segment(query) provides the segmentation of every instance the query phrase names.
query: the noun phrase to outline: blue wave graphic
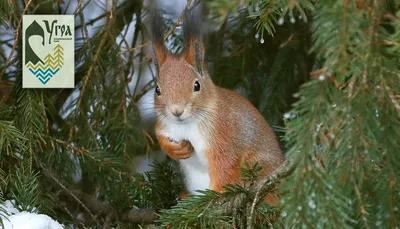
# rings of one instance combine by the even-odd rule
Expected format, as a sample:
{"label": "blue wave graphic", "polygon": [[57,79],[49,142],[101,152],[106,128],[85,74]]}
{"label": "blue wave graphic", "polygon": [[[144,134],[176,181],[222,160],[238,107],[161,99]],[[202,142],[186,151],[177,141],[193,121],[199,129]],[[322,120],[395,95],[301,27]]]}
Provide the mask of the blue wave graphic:
{"label": "blue wave graphic", "polygon": [[28,68],[32,74],[34,74],[44,85],[61,69],[59,68],[58,68],[55,70],[54,71],[50,68],[45,69],[44,71],[40,68],[38,68],[35,72],[32,68]]}
{"label": "blue wave graphic", "polygon": [[41,68],[39,68],[35,71],[34,72],[32,68],[29,68],[30,71],[35,75],[37,75],[39,71],[42,74],[46,74],[50,72],[51,72],[52,75],[55,75],[60,69],[61,68],[57,68],[56,70],[53,71],[51,68],[47,68],[44,72]]}

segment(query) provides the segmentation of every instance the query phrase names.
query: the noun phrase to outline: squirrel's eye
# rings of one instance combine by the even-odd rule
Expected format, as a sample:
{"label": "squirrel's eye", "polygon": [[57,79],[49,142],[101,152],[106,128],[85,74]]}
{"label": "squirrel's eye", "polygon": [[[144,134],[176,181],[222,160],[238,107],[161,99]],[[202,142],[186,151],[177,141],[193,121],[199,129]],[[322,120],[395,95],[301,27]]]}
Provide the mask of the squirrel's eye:
{"label": "squirrel's eye", "polygon": [[194,84],[194,91],[196,92],[200,90],[200,84],[197,80]]}
{"label": "squirrel's eye", "polygon": [[158,85],[157,87],[156,85],[155,92],[159,97],[161,95],[161,91]]}

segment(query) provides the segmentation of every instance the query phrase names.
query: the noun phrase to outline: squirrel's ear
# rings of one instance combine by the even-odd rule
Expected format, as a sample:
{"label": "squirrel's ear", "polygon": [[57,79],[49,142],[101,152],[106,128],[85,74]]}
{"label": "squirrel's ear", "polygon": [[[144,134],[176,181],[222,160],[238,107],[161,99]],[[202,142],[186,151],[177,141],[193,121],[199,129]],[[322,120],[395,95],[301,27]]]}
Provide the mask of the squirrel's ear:
{"label": "squirrel's ear", "polygon": [[167,54],[166,50],[164,46],[164,44],[159,44],[153,43],[153,51],[154,61],[157,73],[162,65],[166,60]]}
{"label": "squirrel's ear", "polygon": [[156,69],[158,76],[159,69],[166,60],[167,54],[167,50],[165,47],[164,43],[164,39],[165,25],[159,9],[155,7],[153,7],[151,11],[150,25],[151,29],[151,34],[153,50],[154,61]]}
{"label": "squirrel's ear", "polygon": [[183,29],[185,45],[185,49],[184,53],[185,61],[193,66],[198,70],[201,75],[203,75],[204,63],[204,47],[202,38],[203,34],[203,10],[204,4],[200,3],[187,12],[184,19],[183,24]]}
{"label": "squirrel's ear", "polygon": [[190,64],[196,68],[202,76],[203,72],[204,64],[204,49],[203,42],[200,40],[193,38],[192,38],[188,41],[186,41],[185,50],[185,58],[186,62]]}

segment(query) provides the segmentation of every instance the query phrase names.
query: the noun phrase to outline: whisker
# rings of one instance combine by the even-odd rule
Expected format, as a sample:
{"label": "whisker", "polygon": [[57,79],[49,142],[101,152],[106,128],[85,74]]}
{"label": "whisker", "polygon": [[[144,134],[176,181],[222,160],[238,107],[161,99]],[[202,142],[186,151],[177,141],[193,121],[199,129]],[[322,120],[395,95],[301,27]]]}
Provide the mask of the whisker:
{"label": "whisker", "polygon": [[150,107],[151,108],[166,108],[166,106],[164,105],[153,105],[149,106],[145,106],[148,108]]}
{"label": "whisker", "polygon": [[148,107],[146,108],[141,108],[138,110],[143,111],[150,110],[154,110],[158,108],[162,108],[161,109],[165,107]]}
{"label": "whisker", "polygon": [[150,100],[139,100],[138,103],[154,103],[154,100],[152,99],[148,99]]}

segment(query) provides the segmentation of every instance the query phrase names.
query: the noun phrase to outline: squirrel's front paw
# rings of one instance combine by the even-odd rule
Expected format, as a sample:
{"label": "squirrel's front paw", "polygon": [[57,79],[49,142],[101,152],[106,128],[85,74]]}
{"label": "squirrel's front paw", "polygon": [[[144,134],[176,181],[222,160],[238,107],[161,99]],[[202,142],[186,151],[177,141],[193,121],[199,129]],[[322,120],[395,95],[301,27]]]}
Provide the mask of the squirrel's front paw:
{"label": "squirrel's front paw", "polygon": [[169,156],[173,159],[177,160],[180,159],[186,159],[190,157],[194,151],[193,147],[190,142],[184,140],[180,142],[170,141],[170,149],[167,151]]}
{"label": "squirrel's front paw", "polygon": [[194,151],[193,147],[189,141],[184,140],[180,142],[176,142],[173,140],[163,136],[157,136],[158,139],[162,150],[167,152],[168,154],[171,158],[176,160],[181,159],[186,159],[190,157]]}

